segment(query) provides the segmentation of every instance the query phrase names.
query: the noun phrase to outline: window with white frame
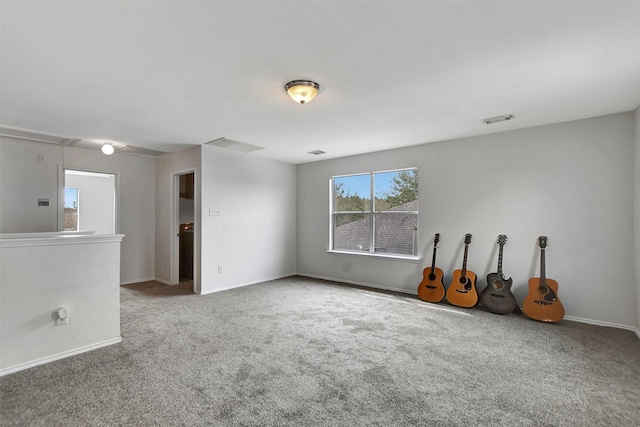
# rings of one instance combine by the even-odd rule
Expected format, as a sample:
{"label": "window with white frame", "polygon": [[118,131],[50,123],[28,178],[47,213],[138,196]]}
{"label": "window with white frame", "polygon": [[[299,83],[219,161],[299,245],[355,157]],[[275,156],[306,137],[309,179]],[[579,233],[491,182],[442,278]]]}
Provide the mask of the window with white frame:
{"label": "window with white frame", "polygon": [[405,169],[338,176],[331,177],[331,247],[332,251],[343,251],[359,253],[384,254],[409,257],[417,255],[418,205],[418,168]]}

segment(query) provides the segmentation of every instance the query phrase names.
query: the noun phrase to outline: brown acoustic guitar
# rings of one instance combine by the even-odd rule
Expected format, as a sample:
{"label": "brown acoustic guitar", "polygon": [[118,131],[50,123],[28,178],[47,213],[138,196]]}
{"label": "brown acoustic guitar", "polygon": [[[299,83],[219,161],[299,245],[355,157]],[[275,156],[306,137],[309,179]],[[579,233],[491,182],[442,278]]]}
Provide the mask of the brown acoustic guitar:
{"label": "brown acoustic guitar", "polygon": [[491,273],[487,275],[487,287],[480,293],[480,304],[496,314],[508,314],[515,310],[517,303],[516,299],[511,290],[513,281],[511,277],[505,278],[502,271],[503,248],[507,241],[507,235],[499,235],[497,242],[499,249],[498,264],[496,273]]}
{"label": "brown acoustic guitar", "polygon": [[476,281],[477,277],[475,273],[467,269],[468,247],[471,242],[472,234],[466,234],[464,242],[465,244],[464,256],[462,270],[454,270],[451,284],[447,290],[446,297],[449,303],[453,305],[465,308],[474,307],[478,302],[478,295],[476,287]]}
{"label": "brown acoustic guitar", "polygon": [[529,288],[529,292],[524,301],[522,308],[525,314],[532,319],[544,322],[557,322],[563,319],[565,311],[563,306],[558,297],[558,283],[554,280],[546,278],[545,265],[545,249],[548,243],[546,235],[538,237],[538,244],[540,248],[540,278],[531,278],[528,283]]}
{"label": "brown acoustic guitar", "polygon": [[431,267],[428,267],[423,270],[423,279],[419,285],[417,291],[418,295],[421,300],[433,303],[439,303],[445,298],[445,288],[443,282],[443,271],[435,266],[437,245],[440,239],[440,233],[435,233],[432,262]]}

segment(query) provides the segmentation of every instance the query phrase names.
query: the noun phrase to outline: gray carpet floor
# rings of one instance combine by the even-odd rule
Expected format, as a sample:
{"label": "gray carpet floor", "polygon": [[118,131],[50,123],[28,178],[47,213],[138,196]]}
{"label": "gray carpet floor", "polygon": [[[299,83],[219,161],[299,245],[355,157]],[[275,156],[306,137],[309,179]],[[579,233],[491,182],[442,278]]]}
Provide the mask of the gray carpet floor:
{"label": "gray carpet floor", "polygon": [[2,425],[105,426],[109,425],[324,426],[640,426],[640,339],[630,331],[566,321],[548,325],[513,314],[502,316],[482,311],[422,302],[415,297],[300,277],[293,277],[203,296],[193,295],[186,286],[169,287],[152,281],[121,287],[122,343],[6,376],[0,379],[0,413]]}

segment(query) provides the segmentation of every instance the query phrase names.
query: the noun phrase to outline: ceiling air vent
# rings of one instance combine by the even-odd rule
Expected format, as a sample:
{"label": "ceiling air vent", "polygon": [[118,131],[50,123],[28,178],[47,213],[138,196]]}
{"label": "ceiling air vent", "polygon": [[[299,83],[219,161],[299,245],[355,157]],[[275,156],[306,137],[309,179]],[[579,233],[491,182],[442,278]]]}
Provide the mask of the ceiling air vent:
{"label": "ceiling air vent", "polygon": [[73,146],[77,144],[82,141],[82,139],[64,138],[60,143],[60,145],[71,146]]}
{"label": "ceiling air vent", "polygon": [[492,124],[498,122],[507,121],[513,119],[513,115],[512,114],[509,114],[505,115],[499,116],[483,119],[484,124]]}
{"label": "ceiling air vent", "polygon": [[76,140],[59,136],[25,130],[23,129],[4,126],[0,126],[0,136],[8,137],[25,140],[63,145],[74,145],[81,140]]}
{"label": "ceiling air vent", "polygon": [[308,154],[316,155],[320,155],[325,154],[325,152],[321,150],[316,150],[308,152]]}
{"label": "ceiling air vent", "polygon": [[242,153],[249,153],[265,149],[261,147],[228,139],[223,137],[205,143],[205,145],[208,145]]}
{"label": "ceiling air vent", "polygon": [[123,145],[125,146],[119,147],[115,146],[116,152],[120,153],[133,154],[158,157],[167,153],[165,152],[137,147],[127,145]]}

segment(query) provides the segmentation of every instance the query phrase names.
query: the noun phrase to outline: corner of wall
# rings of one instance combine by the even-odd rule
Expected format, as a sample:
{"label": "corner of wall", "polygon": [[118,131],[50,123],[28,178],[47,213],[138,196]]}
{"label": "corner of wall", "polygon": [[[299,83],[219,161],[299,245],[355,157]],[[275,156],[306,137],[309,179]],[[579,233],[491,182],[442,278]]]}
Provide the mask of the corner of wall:
{"label": "corner of wall", "polygon": [[636,294],[636,333],[640,339],[640,105],[635,110],[634,118],[635,122],[635,142],[634,183],[634,263],[635,269],[634,274],[634,278]]}

